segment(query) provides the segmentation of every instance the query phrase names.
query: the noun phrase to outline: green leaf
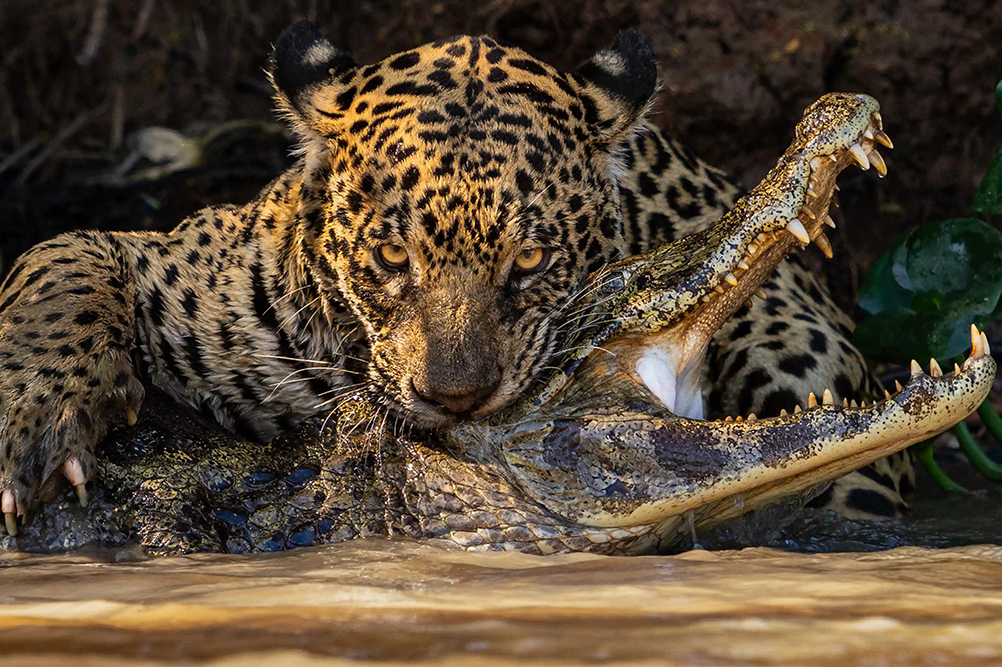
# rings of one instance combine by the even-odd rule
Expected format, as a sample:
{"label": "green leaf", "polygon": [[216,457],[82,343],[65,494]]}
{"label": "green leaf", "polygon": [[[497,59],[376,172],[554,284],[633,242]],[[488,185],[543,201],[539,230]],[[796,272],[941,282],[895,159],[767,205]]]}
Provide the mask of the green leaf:
{"label": "green leaf", "polygon": [[994,155],[974,197],[971,207],[973,211],[989,214],[997,214],[1002,213],[1002,147],[1000,147]]}
{"label": "green leaf", "polygon": [[927,224],[907,231],[896,239],[890,251],[877,260],[865,279],[861,290],[860,306],[869,316],[860,322],[855,333],[856,343],[865,355],[878,360],[906,363],[912,358],[924,360],[933,357],[946,360],[961,353],[969,347],[969,329],[971,322],[981,326],[1002,307],[1002,234],[977,218],[963,218]]}

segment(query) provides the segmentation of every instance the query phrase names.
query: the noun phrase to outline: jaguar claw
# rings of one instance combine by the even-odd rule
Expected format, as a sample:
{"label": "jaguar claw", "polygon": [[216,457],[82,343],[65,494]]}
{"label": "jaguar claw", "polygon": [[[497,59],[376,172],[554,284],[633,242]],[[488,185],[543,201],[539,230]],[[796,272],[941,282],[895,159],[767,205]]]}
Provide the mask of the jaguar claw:
{"label": "jaguar claw", "polygon": [[17,536],[18,532],[16,513],[16,501],[12,492],[6,489],[0,497],[0,507],[4,514],[5,526],[8,534],[13,537]]}
{"label": "jaguar claw", "polygon": [[138,416],[135,410],[130,407],[126,407],[125,411],[126,419],[127,423],[129,427],[135,426],[138,420]]}
{"label": "jaguar claw", "polygon": [[63,474],[75,489],[79,500],[80,506],[86,508],[89,502],[89,497],[86,488],[86,479],[84,475],[81,462],[78,458],[72,457],[65,462],[63,466]]}

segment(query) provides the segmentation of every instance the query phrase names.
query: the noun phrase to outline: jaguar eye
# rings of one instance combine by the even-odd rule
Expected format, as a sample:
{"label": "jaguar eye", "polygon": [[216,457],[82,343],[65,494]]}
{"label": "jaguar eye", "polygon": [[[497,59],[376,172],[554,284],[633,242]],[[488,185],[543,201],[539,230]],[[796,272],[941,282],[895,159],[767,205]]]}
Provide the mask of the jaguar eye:
{"label": "jaguar eye", "polygon": [[546,249],[536,247],[534,248],[526,248],[520,251],[516,256],[514,262],[514,271],[522,276],[540,272],[546,268],[550,257],[550,251]]}
{"label": "jaguar eye", "polygon": [[378,262],[382,267],[389,271],[396,272],[401,272],[408,266],[409,260],[407,251],[404,246],[396,244],[382,244],[376,250],[375,255]]}

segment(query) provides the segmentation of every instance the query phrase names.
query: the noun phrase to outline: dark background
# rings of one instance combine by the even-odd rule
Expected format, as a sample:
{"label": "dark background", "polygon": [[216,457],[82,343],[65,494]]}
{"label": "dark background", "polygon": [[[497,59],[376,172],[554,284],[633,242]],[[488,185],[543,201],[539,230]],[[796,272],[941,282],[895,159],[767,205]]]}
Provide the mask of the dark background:
{"label": "dark background", "polygon": [[[0,254],[4,268],[30,245],[73,227],[169,229],[194,210],[213,203],[246,201],[289,162],[290,138],[277,127],[263,70],[272,44],[286,24],[301,18],[311,18],[331,40],[364,63],[454,33],[488,33],[568,70],[608,43],[621,28],[637,27],[651,39],[661,60],[664,86],[655,115],[656,122],[681,136],[700,156],[727,170],[747,186],[755,183],[789,142],[793,126],[806,105],[828,90],[869,92],[881,102],[885,125],[897,148],[884,152],[891,174],[881,183],[872,172],[847,171],[840,180],[845,221],[833,240],[849,279],[884,250],[897,230],[926,220],[964,215],[994,149],[1002,140],[1002,124],[993,106],[994,86],[1002,75],[1002,4],[984,0],[829,0],[814,2],[691,0],[585,0],[544,2],[528,0],[272,0],[1,0],[0,9]],[[162,126],[206,141],[199,165],[151,178],[142,159],[126,169],[144,128]]]}

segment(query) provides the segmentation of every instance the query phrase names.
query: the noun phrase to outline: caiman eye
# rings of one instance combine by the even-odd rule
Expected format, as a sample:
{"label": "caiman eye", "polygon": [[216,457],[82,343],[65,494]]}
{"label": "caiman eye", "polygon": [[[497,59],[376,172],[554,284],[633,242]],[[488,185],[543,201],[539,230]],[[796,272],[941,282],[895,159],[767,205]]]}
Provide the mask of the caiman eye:
{"label": "caiman eye", "polygon": [[534,248],[526,248],[520,251],[515,257],[513,271],[520,276],[524,276],[529,275],[543,271],[547,266],[549,262],[551,253],[546,249],[536,247]]}
{"label": "caiman eye", "polygon": [[407,268],[409,261],[408,254],[406,248],[401,245],[395,244],[384,244],[377,247],[375,254],[376,259],[381,266],[387,270],[393,272],[401,272]]}

